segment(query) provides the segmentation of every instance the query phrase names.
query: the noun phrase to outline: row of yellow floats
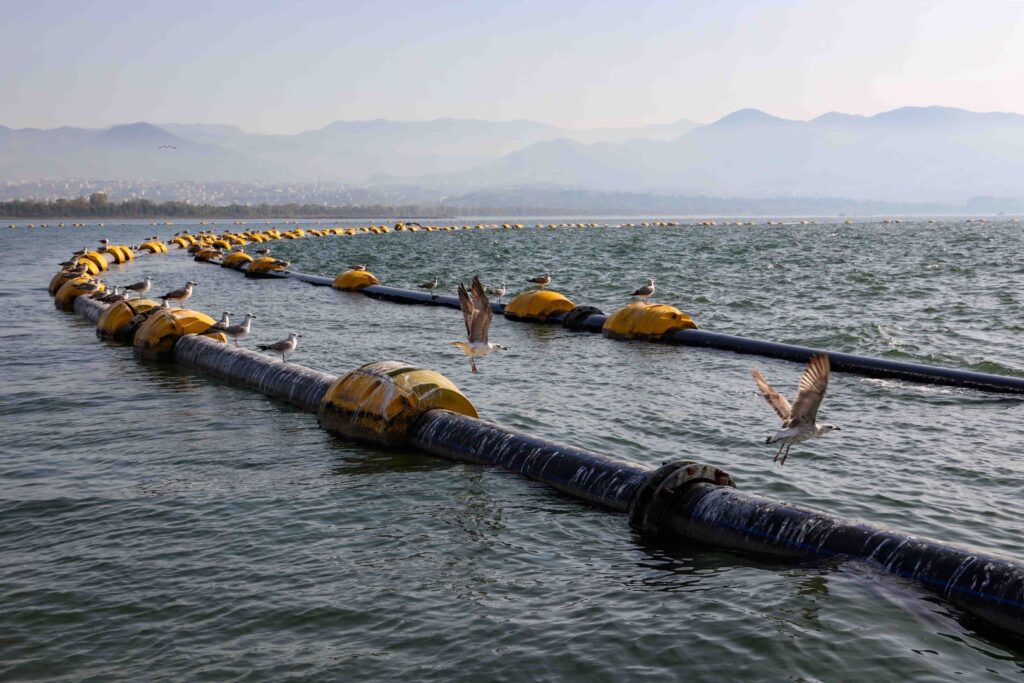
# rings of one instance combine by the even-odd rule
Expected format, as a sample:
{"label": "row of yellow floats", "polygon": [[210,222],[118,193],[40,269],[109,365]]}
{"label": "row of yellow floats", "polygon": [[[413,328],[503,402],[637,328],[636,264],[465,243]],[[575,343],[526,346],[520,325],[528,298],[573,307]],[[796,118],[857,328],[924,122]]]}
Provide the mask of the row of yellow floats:
{"label": "row of yellow floats", "polygon": [[[475,418],[479,416],[474,406],[451,381],[439,373],[392,361],[367,364],[345,374],[332,383],[322,399],[317,412],[319,424],[326,430],[349,437],[386,445],[401,445],[414,421],[426,411],[439,408]],[[226,344],[227,338],[222,332],[209,332],[214,320],[208,314],[188,309],[167,309],[153,299],[133,299],[108,305],[99,316],[96,325],[97,336],[104,340],[132,344],[135,356],[144,360],[172,362],[174,346],[184,335],[197,334]],[[65,278],[55,292],[52,287],[58,278],[51,282],[51,294],[65,301],[59,308],[74,311],[74,300],[88,293],[78,285],[94,280],[90,275]],[[117,250],[107,247],[112,260]]]}
{"label": "row of yellow floats", "polygon": [[[361,231],[388,230],[387,226],[371,226],[371,228],[334,228],[319,230],[297,228],[285,234],[277,230],[239,233],[229,232],[218,235],[211,233],[177,236],[172,240],[189,249],[197,261],[210,261],[221,258],[220,266],[241,270],[245,267],[247,274],[257,276],[283,269],[280,260],[270,257],[254,258],[242,251],[233,251],[225,255],[219,250],[244,246],[249,241],[259,242],[285,238],[291,233],[293,239],[309,236],[324,236],[330,234],[357,234]],[[694,329],[698,326],[689,315],[670,305],[631,303],[608,316],[602,329],[603,335],[616,339],[638,339],[655,340],[670,332],[680,329]],[[504,313],[508,319],[517,321],[546,322],[567,315],[577,308],[576,304],[560,293],[550,290],[533,290],[519,294],[505,306]],[[380,284],[379,279],[368,270],[346,270],[336,276],[331,284],[333,288],[344,291],[358,291],[368,286]],[[394,231],[429,229],[417,224],[395,223]],[[664,226],[674,225],[670,223],[655,223]],[[505,225],[510,228],[523,228],[519,226]]]}

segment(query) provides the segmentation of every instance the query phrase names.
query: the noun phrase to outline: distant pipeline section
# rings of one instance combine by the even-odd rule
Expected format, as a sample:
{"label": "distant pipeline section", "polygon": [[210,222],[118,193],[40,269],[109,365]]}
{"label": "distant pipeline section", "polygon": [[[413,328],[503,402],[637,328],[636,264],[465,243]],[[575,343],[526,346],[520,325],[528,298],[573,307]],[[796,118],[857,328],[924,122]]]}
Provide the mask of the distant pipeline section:
{"label": "distant pipeline section", "polygon": [[628,514],[632,526],[643,535],[676,544],[702,544],[780,561],[798,562],[851,557],[921,585],[1006,634],[1024,638],[1024,567],[1014,560],[839,517],[737,490],[730,476],[719,468],[690,461],[670,462],[658,469],[553,442],[480,420],[471,402],[441,374],[392,361],[367,364],[338,377],[229,345],[221,334],[203,331],[214,321],[201,312],[134,303],[134,308],[110,315],[127,302],[107,305],[80,294],[69,300],[73,311],[90,320],[108,322],[107,339],[119,338],[134,345],[138,358],[176,362],[224,381],[253,389],[316,414],[321,427],[340,436],[382,446],[411,448],[447,459],[499,467],[543,483],[564,494],[608,510]]}
{"label": "distant pipeline section", "polygon": [[[1024,378],[912,363],[755,339],[699,329],[690,317],[673,307],[662,304],[629,304],[609,316],[594,307],[576,305],[559,293],[549,290],[524,292],[505,305],[492,302],[493,311],[515,321],[560,324],[574,331],[600,333],[607,337],[622,340],[643,340],[681,346],[708,348],[805,363],[818,353],[828,353],[833,371],[879,379],[891,379],[915,383],[957,387],[996,393],[1024,394]],[[341,287],[337,284],[347,273],[331,278],[281,270],[268,277],[295,279],[314,285],[359,292],[371,298],[392,303],[433,306],[460,309],[457,297],[356,281],[353,285]]]}

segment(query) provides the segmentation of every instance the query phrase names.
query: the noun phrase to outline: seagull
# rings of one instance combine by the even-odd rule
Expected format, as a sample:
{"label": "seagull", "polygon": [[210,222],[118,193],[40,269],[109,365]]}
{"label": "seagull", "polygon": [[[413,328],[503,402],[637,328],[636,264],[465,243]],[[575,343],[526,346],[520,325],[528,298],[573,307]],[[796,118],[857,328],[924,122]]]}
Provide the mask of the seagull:
{"label": "seagull", "polygon": [[175,301],[180,305],[190,298],[193,292],[193,287],[199,283],[188,281],[184,287],[167,293],[159,297],[161,299],[165,301],[171,300]]}
{"label": "seagull", "polygon": [[99,240],[99,242],[104,248],[108,246],[110,243],[109,239],[105,238]]}
{"label": "seagull", "polygon": [[246,313],[243,323],[226,327],[222,331],[228,336],[233,338],[236,346],[239,347],[238,340],[244,338],[250,334],[251,330],[251,321],[257,317],[250,313]]}
{"label": "seagull", "polygon": [[222,331],[226,329],[230,326],[230,311],[224,311],[220,319],[211,326],[208,331]]}
{"label": "seagull", "polygon": [[262,256],[268,256],[271,250],[270,247],[265,247],[256,251],[256,253]]}
{"label": "seagull", "polygon": [[159,149],[177,149],[176,146],[170,145],[162,145],[157,148]]}
{"label": "seagull", "polygon": [[366,265],[364,264],[355,264],[357,265],[352,265],[348,266],[348,270],[353,271],[365,271],[366,269]]}
{"label": "seagull", "polygon": [[98,298],[98,301],[111,304],[126,300],[126,297],[123,288],[115,285],[112,293],[108,293],[104,296]]}
{"label": "seagull", "polygon": [[124,287],[126,294],[129,292],[133,292],[137,294],[138,298],[142,298],[151,289],[152,279],[150,276],[146,276],[143,281],[131,284]]}
{"label": "seagull", "polygon": [[654,293],[655,289],[654,279],[648,278],[646,283],[647,284],[633,292],[632,296],[640,296],[643,300],[644,304],[648,304],[648,298]]}
{"label": "seagull", "polygon": [[259,350],[276,352],[281,354],[282,362],[286,362],[286,356],[292,353],[297,346],[297,340],[303,335],[291,332],[285,340],[278,341],[271,344],[257,345]]}
{"label": "seagull", "polygon": [[506,294],[507,288],[506,283],[502,283],[500,286],[487,288],[486,292],[489,294],[494,295],[498,297],[498,303],[501,304],[501,298]]}
{"label": "seagull", "polygon": [[434,291],[437,287],[439,283],[438,278],[434,277],[431,281],[417,285],[421,288],[430,291],[432,299],[435,297]]}
{"label": "seagull", "polygon": [[816,424],[816,415],[827,388],[830,370],[829,355],[819,354],[811,358],[800,380],[797,394],[792,407],[787,399],[776,391],[756,368],[751,371],[757,385],[765,399],[783,422],[782,429],[766,439],[767,444],[780,443],[780,449],[772,461],[784,465],[791,446],[842,428],[829,424]]}
{"label": "seagull", "polygon": [[489,328],[492,320],[492,310],[483,285],[477,276],[473,276],[470,294],[461,282],[458,288],[459,300],[467,331],[468,343],[457,341],[451,344],[459,348],[468,355],[471,367],[473,373],[478,373],[474,358],[487,355],[497,350],[509,350],[505,347],[488,341]]}
{"label": "seagull", "polygon": [[552,280],[551,276],[547,273],[529,279],[528,282],[538,285],[539,289],[544,289]]}

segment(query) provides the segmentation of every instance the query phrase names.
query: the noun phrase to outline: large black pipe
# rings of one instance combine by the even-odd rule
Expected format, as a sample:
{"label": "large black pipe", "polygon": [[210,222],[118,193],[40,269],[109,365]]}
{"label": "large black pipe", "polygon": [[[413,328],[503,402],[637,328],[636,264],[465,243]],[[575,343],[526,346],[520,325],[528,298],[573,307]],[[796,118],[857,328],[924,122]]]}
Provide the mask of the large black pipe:
{"label": "large black pipe", "polygon": [[[1024,378],[904,362],[888,359],[829,351],[796,345],[780,343],[694,329],[682,329],[667,333],[659,340],[673,345],[712,348],[743,354],[750,354],[804,363],[818,353],[828,353],[833,371],[875,378],[893,379],[916,383],[960,387],[991,392],[1024,394]],[[381,285],[371,285],[359,291],[372,298],[396,303],[431,305],[459,309],[458,298],[447,295],[432,296],[428,293]],[[600,333],[608,316],[596,313],[573,323],[572,330]],[[332,279],[290,272],[278,277],[288,277],[316,284],[331,284]],[[491,303],[493,310],[500,315],[504,312],[504,304]],[[553,323],[560,323],[566,316],[560,315],[548,319]]]}
{"label": "large black pipe", "polygon": [[316,413],[324,395],[338,376],[317,371],[297,364],[282,362],[279,356],[267,355],[198,335],[185,335],[175,342],[173,350],[174,360],[182,365],[201,370],[216,378],[254,389],[269,396],[289,403],[309,412]]}
{"label": "large black pipe", "polygon": [[847,520],[818,511],[774,500],[732,488],[704,483],[695,483],[683,489],[664,493],[670,499],[658,501],[660,519],[652,520],[662,535],[740,551],[757,556],[788,561],[846,557],[866,560],[888,572],[916,582],[990,623],[1019,636],[1024,636],[1024,566],[1012,559],[899,532],[866,522]]}
{"label": "large black pipe", "polygon": [[[620,512],[629,512],[631,521],[642,532],[688,543],[696,542],[789,561],[852,556],[877,563],[881,569],[914,581],[1004,630],[1024,637],[1024,569],[1013,560],[947,544],[741,492],[718,483],[732,483],[722,471],[692,463],[671,463],[658,469],[559,444],[448,411],[430,409],[413,424],[407,436],[407,444],[439,457],[501,467],[544,483],[571,496]],[[315,413],[334,376],[199,336],[187,335],[175,343],[174,360],[289,402]],[[85,316],[105,307],[102,303],[83,300],[74,309]]]}
{"label": "large black pipe", "polygon": [[653,469],[644,466],[577,448],[557,444],[497,425],[443,410],[432,410],[425,413],[411,428],[408,436],[409,444],[425,452],[444,458],[500,467],[544,483],[572,496],[620,512],[627,511],[636,494],[646,483]]}
{"label": "large black pipe", "polygon": [[[1010,393],[1024,393],[1024,378],[990,374],[957,369],[910,363],[880,358],[828,351],[832,370],[875,378],[897,379],[910,382],[962,387],[993,392]],[[754,354],[804,363],[824,350],[807,347],[759,340],[701,330],[686,329],[673,331],[665,336],[664,341],[672,344],[720,349],[745,354]]]}

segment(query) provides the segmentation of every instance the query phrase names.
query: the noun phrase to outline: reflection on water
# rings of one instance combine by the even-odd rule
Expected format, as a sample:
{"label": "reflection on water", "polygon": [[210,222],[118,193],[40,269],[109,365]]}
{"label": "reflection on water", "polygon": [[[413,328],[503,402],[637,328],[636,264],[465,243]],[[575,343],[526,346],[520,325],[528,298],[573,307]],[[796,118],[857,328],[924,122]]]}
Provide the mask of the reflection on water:
{"label": "reflection on water", "polygon": [[[991,639],[931,596],[848,564],[801,566],[766,564],[709,549],[652,547],[632,534],[624,516],[601,512],[507,473],[349,443],[320,431],[313,415],[179,368],[135,362],[130,349],[96,342],[92,327],[54,309],[45,289],[57,261],[90,240],[106,236],[129,241],[156,228],[146,225],[66,230],[11,230],[0,235],[0,265],[10,277],[2,296],[14,311],[2,333],[6,370],[0,392],[5,448],[0,450],[0,631],[5,633],[0,677],[19,679],[283,678],[351,679],[532,680],[545,678],[743,680],[868,680],[1014,677],[1024,668],[1024,648]],[[1019,556],[1024,474],[1018,398],[834,375],[821,417],[843,425],[841,435],[800,445],[784,468],[773,467],[762,439],[777,424],[749,380],[753,364],[784,386],[795,386],[801,367],[789,363],[716,351],[610,341],[595,335],[495,319],[491,337],[514,351],[483,360],[476,376],[449,342],[465,333],[456,310],[394,305],[293,281],[258,281],[173,253],[115,269],[107,279],[117,284],[150,272],[161,287],[197,278],[196,309],[258,315],[250,345],[281,338],[292,328],[305,334],[294,361],[335,374],[375,360],[402,360],[443,372],[465,392],[484,418],[554,440],[652,464],[683,456],[720,465],[746,490]],[[436,275],[447,293],[476,273],[515,291],[537,272],[552,272],[556,290],[611,313],[648,276],[658,280],[658,300],[679,305],[708,330],[1010,374],[1024,373],[1019,224],[884,224],[424,233],[298,240],[275,245],[275,254],[304,271],[333,275],[347,263],[364,262],[387,284],[411,287]]]}

